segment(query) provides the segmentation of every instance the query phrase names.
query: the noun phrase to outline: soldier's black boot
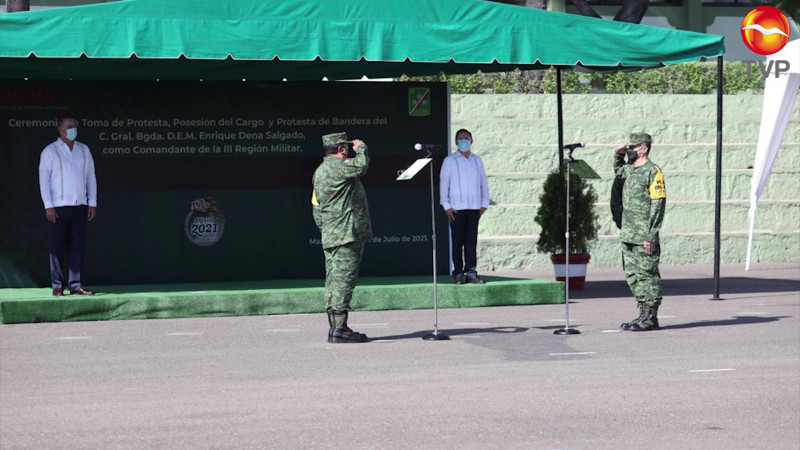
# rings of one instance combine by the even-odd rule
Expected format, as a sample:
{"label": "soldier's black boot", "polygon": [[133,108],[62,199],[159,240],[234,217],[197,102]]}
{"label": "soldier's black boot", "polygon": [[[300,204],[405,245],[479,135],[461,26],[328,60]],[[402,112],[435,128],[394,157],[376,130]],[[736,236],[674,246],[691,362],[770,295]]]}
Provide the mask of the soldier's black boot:
{"label": "soldier's black boot", "polygon": [[332,309],[328,308],[326,311],[328,319],[329,324],[329,328],[328,337],[330,339],[333,333],[334,328],[334,324],[333,315]]}
{"label": "soldier's black boot", "polygon": [[332,319],[333,327],[329,335],[328,340],[329,343],[358,343],[367,342],[368,338],[365,334],[356,332],[351,329],[347,326],[348,312],[346,311],[336,311],[330,310],[330,316]]}
{"label": "soldier's black boot", "polygon": [[647,331],[656,330],[660,329],[658,321],[657,314],[659,306],[652,306],[644,305],[645,315],[641,320],[631,325],[629,329],[631,331]]}
{"label": "soldier's black boot", "polygon": [[633,324],[638,322],[643,319],[644,315],[644,303],[642,302],[637,302],[638,304],[639,315],[631,321],[627,322],[621,324],[620,327],[622,330],[630,330],[630,329]]}

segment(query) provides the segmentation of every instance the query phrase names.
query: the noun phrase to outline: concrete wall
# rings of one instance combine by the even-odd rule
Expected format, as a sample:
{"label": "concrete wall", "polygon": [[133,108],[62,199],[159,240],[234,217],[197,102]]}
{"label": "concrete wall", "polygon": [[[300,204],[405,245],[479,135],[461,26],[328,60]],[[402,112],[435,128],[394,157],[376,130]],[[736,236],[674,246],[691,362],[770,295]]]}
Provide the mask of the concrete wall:
{"label": "concrete wall", "polygon": [[[575,158],[584,159],[604,178],[593,182],[600,198],[596,209],[600,217],[600,236],[592,252],[592,266],[616,266],[620,264],[618,233],[610,218],[609,198],[613,149],[623,141],[631,130],[644,130],[655,136],[651,159],[662,167],[666,177],[668,204],[662,235],[662,263],[672,265],[713,262],[716,95],[564,95],[565,138],[566,142],[585,141],[588,147],[576,151]],[[539,230],[533,221],[544,176],[557,165],[557,128],[555,95],[452,95],[452,129],[466,128],[474,132],[474,150],[484,159],[488,172],[492,204],[480,223],[479,258],[480,271],[543,268],[549,267],[549,255],[536,253],[535,244]],[[721,262],[742,263],[746,255],[750,182],[761,113],[762,96],[758,95],[737,95],[724,98]],[[757,218],[753,262],[800,262],[800,106],[796,105],[768,186],[762,197]]]}

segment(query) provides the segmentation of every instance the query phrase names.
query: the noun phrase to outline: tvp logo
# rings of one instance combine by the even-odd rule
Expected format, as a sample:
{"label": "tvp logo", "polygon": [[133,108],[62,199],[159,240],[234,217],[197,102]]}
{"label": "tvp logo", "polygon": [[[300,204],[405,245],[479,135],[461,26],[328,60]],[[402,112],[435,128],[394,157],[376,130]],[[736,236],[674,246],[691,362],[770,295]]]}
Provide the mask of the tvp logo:
{"label": "tvp logo", "polygon": [[[750,50],[761,55],[771,55],[780,51],[785,46],[789,39],[790,29],[789,23],[785,15],[779,9],[769,6],[761,6],[753,9],[744,17],[741,28],[742,40]],[[773,60],[768,58],[766,65],[763,61],[744,61],[747,65],[747,72],[750,77],[752,63],[758,65],[765,78],[773,71],[776,78],[782,73],[788,73],[790,66],[789,61],[781,60]]]}
{"label": "tvp logo", "polygon": [[754,52],[763,55],[770,55],[779,51],[785,46],[789,39],[790,29],[788,21],[785,15],[779,9],[769,6],[760,6],[750,11],[745,17],[742,23],[741,32],[742,38],[747,47]]}

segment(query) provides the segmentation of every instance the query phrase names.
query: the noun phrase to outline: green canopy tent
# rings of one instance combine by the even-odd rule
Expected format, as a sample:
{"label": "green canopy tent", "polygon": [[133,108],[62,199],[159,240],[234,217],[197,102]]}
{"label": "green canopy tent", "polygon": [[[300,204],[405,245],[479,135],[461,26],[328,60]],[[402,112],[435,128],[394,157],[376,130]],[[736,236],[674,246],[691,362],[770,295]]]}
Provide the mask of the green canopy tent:
{"label": "green canopy tent", "polygon": [[402,73],[413,75],[452,72],[496,71],[579,65],[597,69],[651,67],[715,57],[724,54],[723,37],[611,21],[476,0],[282,0],[264,1],[242,0],[130,0],[118,2],[0,15],[0,79],[188,79],[309,80],[396,76]]}
{"label": "green canopy tent", "polygon": [[[330,80],[446,73],[488,72],[555,67],[560,70],[573,67],[609,71],[656,67],[717,57],[719,92],[717,143],[717,239],[714,276],[718,279],[719,189],[721,174],[721,60],[724,50],[723,37],[691,32],[624,23],[477,0],[228,0],[129,0],[117,2],[1,15],[0,20],[0,79],[149,80],[319,80],[326,76]],[[563,152],[560,86],[559,82],[559,153]]]}

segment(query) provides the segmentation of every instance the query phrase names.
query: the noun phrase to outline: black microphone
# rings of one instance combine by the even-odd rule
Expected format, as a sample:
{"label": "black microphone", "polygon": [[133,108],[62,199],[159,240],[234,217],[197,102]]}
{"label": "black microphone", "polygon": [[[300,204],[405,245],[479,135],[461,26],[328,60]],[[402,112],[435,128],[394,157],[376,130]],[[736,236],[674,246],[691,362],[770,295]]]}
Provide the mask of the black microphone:
{"label": "black microphone", "polygon": [[442,146],[438,144],[424,144],[418,143],[414,145],[414,149],[417,151],[430,151],[437,150],[442,148]]}
{"label": "black microphone", "polygon": [[576,148],[580,148],[585,147],[585,143],[581,142],[577,142],[579,143],[573,143],[564,145],[563,149],[573,150]]}

